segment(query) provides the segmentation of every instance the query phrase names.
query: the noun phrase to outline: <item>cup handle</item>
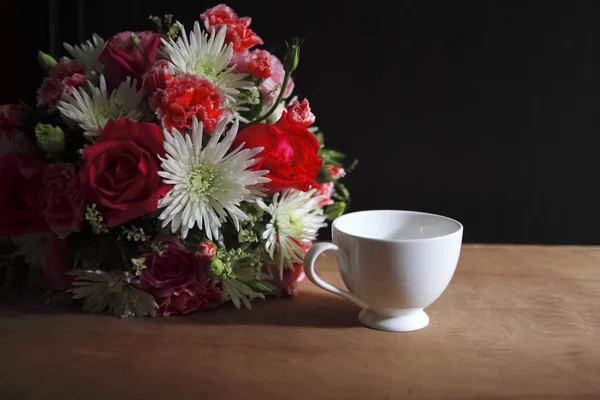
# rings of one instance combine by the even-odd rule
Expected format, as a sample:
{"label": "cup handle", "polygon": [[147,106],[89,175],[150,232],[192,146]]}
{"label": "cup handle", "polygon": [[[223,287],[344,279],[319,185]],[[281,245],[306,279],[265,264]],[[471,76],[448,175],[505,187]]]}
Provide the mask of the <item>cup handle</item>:
{"label": "cup handle", "polygon": [[353,294],[345,290],[336,287],[322,280],[315,272],[315,263],[317,258],[324,252],[328,250],[334,251],[338,265],[343,269],[348,269],[347,259],[342,251],[334,243],[319,243],[312,246],[305,256],[303,264],[305,274],[312,283],[325,290],[335,294],[352,302],[362,308],[369,308],[369,305]]}

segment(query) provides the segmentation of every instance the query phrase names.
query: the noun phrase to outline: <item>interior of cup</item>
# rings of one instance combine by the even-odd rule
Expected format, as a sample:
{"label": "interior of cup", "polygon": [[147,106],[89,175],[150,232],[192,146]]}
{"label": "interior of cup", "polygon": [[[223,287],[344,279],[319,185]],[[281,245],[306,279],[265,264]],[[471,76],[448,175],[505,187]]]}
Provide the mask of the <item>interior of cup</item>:
{"label": "interior of cup", "polygon": [[452,234],[460,230],[462,226],[459,222],[443,216],[432,214],[411,211],[389,210],[373,210],[369,211],[363,211],[347,214],[336,219],[333,224],[333,229],[352,236],[382,240],[419,240],[440,237]]}

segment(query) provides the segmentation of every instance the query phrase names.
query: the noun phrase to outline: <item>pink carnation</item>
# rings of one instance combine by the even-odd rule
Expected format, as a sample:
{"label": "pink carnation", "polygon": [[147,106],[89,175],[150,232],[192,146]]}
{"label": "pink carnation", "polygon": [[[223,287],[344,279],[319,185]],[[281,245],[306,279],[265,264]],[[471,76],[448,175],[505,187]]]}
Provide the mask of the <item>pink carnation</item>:
{"label": "pink carnation", "polygon": [[[264,104],[268,105],[272,105],[276,100],[279,95],[281,86],[283,84],[285,73],[283,65],[277,57],[265,50],[255,50],[248,53],[247,63],[251,62],[255,59],[261,57],[265,57],[270,60],[271,70],[271,76],[265,79],[259,88],[259,90],[263,97]],[[289,97],[293,91],[294,87],[293,79],[290,78],[284,94],[284,98]]]}
{"label": "pink carnation", "polygon": [[308,127],[314,123],[315,117],[311,110],[307,99],[305,99],[301,102],[295,101],[290,104],[287,108],[288,113],[287,114],[288,121],[291,123],[295,123],[304,127]]}
{"label": "pink carnation", "polygon": [[74,232],[80,232],[83,228],[83,223],[85,212],[85,202],[81,194],[80,185],[80,181],[74,165],[69,163],[55,163],[47,166],[44,172],[44,184],[41,205],[43,215],[47,222],[49,227],[58,237],[62,239]]}
{"label": "pink carnation", "polygon": [[317,190],[315,194],[317,196],[322,196],[325,198],[319,202],[317,206],[321,207],[333,204],[334,202],[331,197],[333,193],[334,186],[333,182],[325,182],[316,186]]}
{"label": "pink carnation", "polygon": [[84,86],[87,80],[85,74],[85,68],[83,62],[76,60],[58,63],[50,69],[49,77],[44,79],[42,84],[37,93],[37,102],[39,107],[54,110],[63,96],[71,94],[72,90]]}
{"label": "pink carnation", "polygon": [[332,165],[326,170],[328,171],[330,175],[330,179],[335,180],[337,180],[343,178],[346,174],[345,169],[334,165]]}
{"label": "pink carnation", "polygon": [[13,152],[18,152],[32,154],[38,153],[38,147],[19,129],[20,107],[19,105],[0,105],[0,157]]}

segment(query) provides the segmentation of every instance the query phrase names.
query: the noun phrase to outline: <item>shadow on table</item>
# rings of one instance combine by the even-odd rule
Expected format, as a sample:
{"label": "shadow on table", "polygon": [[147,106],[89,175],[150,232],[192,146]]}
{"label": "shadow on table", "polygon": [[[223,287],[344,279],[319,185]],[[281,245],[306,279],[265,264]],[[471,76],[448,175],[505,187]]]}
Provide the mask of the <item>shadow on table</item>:
{"label": "shadow on table", "polygon": [[[360,326],[357,317],[359,309],[352,304],[338,297],[318,292],[300,290],[298,296],[294,298],[255,300],[252,304],[252,311],[244,308],[238,310],[230,302],[213,311],[207,312],[200,312],[190,315],[159,318],[143,318],[134,320],[141,323],[148,322],[164,325],[180,323],[215,325],[260,325],[339,328],[356,327]],[[16,318],[34,315],[85,315],[92,317],[80,310],[80,306],[67,299],[54,301],[49,304],[40,296],[31,296],[0,305],[0,317]],[[104,313],[100,313],[93,316],[95,318],[115,318]],[[128,324],[127,320],[121,323]]]}
{"label": "shadow on table", "polygon": [[339,328],[360,327],[357,316],[360,310],[352,304],[342,299],[329,295],[312,292],[300,292],[298,297],[280,299],[270,298],[264,301],[256,300],[252,303],[252,310],[242,309],[237,309],[229,303],[212,312],[206,313],[198,313],[190,316],[174,317],[165,318],[165,323],[175,322],[195,324],[224,325],[261,325]]}

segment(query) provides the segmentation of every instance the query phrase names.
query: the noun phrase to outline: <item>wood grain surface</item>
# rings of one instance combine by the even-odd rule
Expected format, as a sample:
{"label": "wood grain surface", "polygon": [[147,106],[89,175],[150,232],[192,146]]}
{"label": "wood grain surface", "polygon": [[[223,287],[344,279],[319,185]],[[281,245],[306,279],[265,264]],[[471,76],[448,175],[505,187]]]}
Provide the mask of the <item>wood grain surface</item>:
{"label": "wood grain surface", "polygon": [[[184,317],[121,320],[108,316],[83,314],[71,306],[47,305],[41,300],[0,307],[0,399],[404,399],[600,399],[600,248],[553,247],[464,246],[456,274],[447,290],[427,311],[432,321],[424,330],[408,333],[379,332],[359,326],[356,307],[319,289],[306,280],[301,283],[298,299],[257,301],[252,311],[224,307],[215,312]],[[334,264],[323,258],[319,268],[324,278],[341,285]]]}

